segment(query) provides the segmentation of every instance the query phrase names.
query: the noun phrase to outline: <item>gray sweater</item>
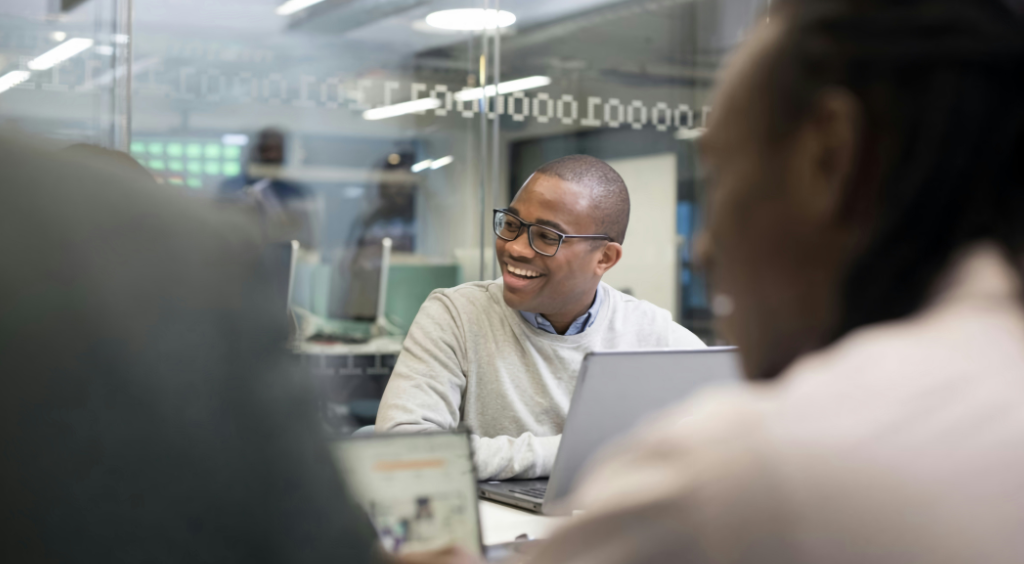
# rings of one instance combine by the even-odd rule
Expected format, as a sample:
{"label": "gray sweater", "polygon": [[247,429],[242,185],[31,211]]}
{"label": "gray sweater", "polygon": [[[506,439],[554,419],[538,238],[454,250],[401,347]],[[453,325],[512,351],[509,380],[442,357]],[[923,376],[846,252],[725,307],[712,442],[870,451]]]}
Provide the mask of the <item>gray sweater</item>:
{"label": "gray sweater", "polygon": [[377,420],[377,431],[417,432],[455,429],[462,422],[471,430],[476,468],[480,479],[530,478],[547,476],[551,470],[582,358],[590,351],[705,347],[697,337],[674,322],[667,311],[601,284],[604,300],[594,326],[575,336],[553,335],[533,327],[503,301],[501,280],[471,283],[431,293],[415,318],[382,400]]}

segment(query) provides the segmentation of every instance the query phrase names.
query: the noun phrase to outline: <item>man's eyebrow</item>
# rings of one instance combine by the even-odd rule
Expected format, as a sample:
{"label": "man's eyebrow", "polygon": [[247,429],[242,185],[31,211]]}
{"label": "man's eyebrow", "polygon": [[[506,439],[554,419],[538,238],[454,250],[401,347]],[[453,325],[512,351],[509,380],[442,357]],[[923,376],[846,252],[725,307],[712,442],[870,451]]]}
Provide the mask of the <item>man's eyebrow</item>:
{"label": "man's eyebrow", "polygon": [[555,221],[543,219],[537,219],[534,223],[551,228],[562,233],[566,233],[566,229],[562,225]]}
{"label": "man's eyebrow", "polygon": [[[566,233],[566,229],[561,224],[557,222],[552,220],[543,219],[539,219],[531,223],[533,223],[551,228],[562,233]],[[510,206],[505,210],[514,215],[520,216],[520,212],[513,206]]]}

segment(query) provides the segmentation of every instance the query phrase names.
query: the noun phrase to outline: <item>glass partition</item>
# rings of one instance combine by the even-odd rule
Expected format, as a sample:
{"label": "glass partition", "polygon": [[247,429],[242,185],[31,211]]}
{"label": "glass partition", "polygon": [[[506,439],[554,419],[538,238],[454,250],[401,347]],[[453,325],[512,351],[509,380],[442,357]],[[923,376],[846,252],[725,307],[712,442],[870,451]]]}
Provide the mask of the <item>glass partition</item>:
{"label": "glass partition", "polygon": [[51,139],[57,148],[78,143],[127,147],[127,125],[129,100],[126,70],[130,60],[128,2],[121,0],[93,0],[86,2],[67,0],[5,0],[0,3],[0,128],[10,134],[28,133]]}
{"label": "glass partition", "polygon": [[[416,267],[447,286],[479,278],[479,210],[480,172],[489,155],[481,151],[479,105],[459,92],[477,87],[486,32],[438,30],[425,23],[425,16],[452,3],[399,0],[296,2],[226,0],[214,3],[198,0],[135,0],[136,73],[131,153],[166,183],[223,202],[269,193],[290,217],[274,227],[276,237],[299,240],[305,249],[295,292],[299,306],[317,316],[339,320],[374,321],[383,239],[391,240],[392,265]],[[396,295],[387,317],[398,329],[407,328],[416,309]]]}
{"label": "glass partition", "polygon": [[697,188],[700,179],[693,141],[702,134],[711,111],[710,90],[722,57],[757,19],[767,2],[748,0],[689,1],[679,0],[557,3],[565,11],[558,13],[545,3],[522,0],[503,0],[500,7],[516,13],[523,25],[500,39],[501,81],[534,76],[547,76],[550,84],[499,98],[501,150],[494,165],[502,170],[500,185],[493,196],[497,205],[506,203],[534,170],[547,161],[569,154],[584,153],[609,161],[627,181],[633,208],[622,261],[604,279],[613,286],[671,311],[677,320],[710,343],[719,343],[712,330],[707,287],[691,261],[694,237],[700,227],[703,207]]}
{"label": "glass partition", "polygon": [[[623,261],[606,276],[609,284],[670,310],[676,319],[713,343],[707,290],[692,264],[693,236],[700,227],[702,206],[694,145],[710,116],[709,90],[723,55],[757,19],[769,0],[560,0],[220,0],[10,0],[0,3],[0,120],[6,128],[41,134],[64,144],[86,142],[128,151],[164,184],[215,202],[256,201],[276,219],[267,223],[270,238],[301,241],[303,262],[293,298],[308,313],[333,320],[376,320],[383,242],[390,239],[393,265],[408,265],[407,283],[446,284],[497,277],[488,210],[507,204],[531,172],[546,161],[571,153],[585,153],[610,161],[628,181],[634,209]],[[399,330],[408,327],[418,303],[395,294],[385,317]]]}
{"label": "glass partition", "polygon": [[[493,260],[493,236],[487,226],[490,208],[506,204],[533,170],[547,161],[571,153],[587,153],[610,161],[625,177],[632,193],[633,214],[624,261],[607,276],[610,284],[672,311],[677,319],[713,343],[706,287],[691,261],[693,238],[702,221],[693,140],[701,134],[710,113],[709,90],[722,56],[755,20],[766,2],[757,0],[562,1],[517,0],[437,1],[262,1],[136,0],[132,153],[165,182],[220,200],[252,188],[266,178],[303,201],[298,216],[281,234],[316,250],[314,271],[299,291],[312,312],[340,319],[373,319],[382,239],[392,239],[396,262],[453,266],[458,282],[499,276]],[[398,327],[407,327],[415,307],[395,317]],[[481,24],[472,20],[473,9],[498,18]]]}
{"label": "glass partition", "polygon": [[[290,299],[301,317],[300,333],[343,344],[362,343],[382,335],[402,335],[431,289],[497,277],[490,209],[507,205],[531,173],[546,161],[581,152],[609,161],[623,176],[631,192],[632,212],[623,261],[605,277],[608,284],[664,308],[710,344],[721,344],[711,327],[708,290],[693,263],[692,249],[704,208],[694,144],[711,116],[710,89],[723,57],[761,14],[769,0],[117,0],[0,0],[0,121],[6,129],[44,135],[59,145],[90,143],[129,152],[166,187],[215,204],[246,206],[261,213],[269,240],[301,243]],[[364,367],[353,360],[321,361],[325,375],[360,374],[379,379],[369,384],[352,380],[332,395],[371,398],[379,394],[398,350],[387,350]]]}

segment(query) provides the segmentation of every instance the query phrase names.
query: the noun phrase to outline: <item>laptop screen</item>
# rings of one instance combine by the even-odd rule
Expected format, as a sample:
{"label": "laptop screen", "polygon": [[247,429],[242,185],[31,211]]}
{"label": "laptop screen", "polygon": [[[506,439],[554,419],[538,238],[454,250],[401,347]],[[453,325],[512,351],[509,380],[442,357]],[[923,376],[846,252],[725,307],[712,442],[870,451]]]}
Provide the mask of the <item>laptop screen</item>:
{"label": "laptop screen", "polygon": [[385,549],[395,554],[433,550],[456,545],[476,555],[481,555],[481,547],[475,474],[473,470],[468,435],[455,433],[382,435],[347,439],[333,443],[333,454],[353,495],[369,516]]}

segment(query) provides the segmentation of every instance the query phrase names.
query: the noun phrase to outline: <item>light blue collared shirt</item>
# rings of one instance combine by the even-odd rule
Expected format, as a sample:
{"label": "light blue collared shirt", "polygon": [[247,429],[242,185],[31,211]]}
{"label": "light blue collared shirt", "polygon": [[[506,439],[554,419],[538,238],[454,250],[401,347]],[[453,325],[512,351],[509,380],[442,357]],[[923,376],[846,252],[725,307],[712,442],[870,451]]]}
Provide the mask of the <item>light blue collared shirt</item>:
{"label": "light blue collared shirt", "polygon": [[[573,322],[563,336],[572,336],[582,333],[591,327],[596,321],[603,299],[603,293],[601,287],[599,286],[593,303],[589,310],[579,317]],[[549,321],[541,314],[519,311],[520,315],[532,326],[536,328],[552,334],[557,334],[557,332]]]}

